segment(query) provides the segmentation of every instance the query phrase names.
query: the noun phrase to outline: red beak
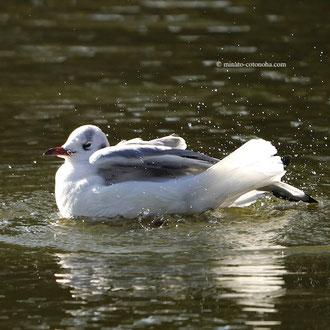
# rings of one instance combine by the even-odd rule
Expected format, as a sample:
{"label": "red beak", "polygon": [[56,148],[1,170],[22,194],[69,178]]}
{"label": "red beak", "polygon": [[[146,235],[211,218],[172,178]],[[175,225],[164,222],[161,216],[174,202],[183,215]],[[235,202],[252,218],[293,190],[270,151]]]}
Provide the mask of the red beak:
{"label": "red beak", "polygon": [[50,149],[45,152],[44,151],[44,155],[49,156],[70,156],[70,155],[69,151],[61,147],[55,147]]}

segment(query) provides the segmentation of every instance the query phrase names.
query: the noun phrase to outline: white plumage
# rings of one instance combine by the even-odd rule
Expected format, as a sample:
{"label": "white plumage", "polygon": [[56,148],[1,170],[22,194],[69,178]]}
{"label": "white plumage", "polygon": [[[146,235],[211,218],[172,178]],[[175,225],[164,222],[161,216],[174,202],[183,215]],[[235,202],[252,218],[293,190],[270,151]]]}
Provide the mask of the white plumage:
{"label": "white plumage", "polygon": [[87,216],[92,217],[112,217],[119,216],[133,218],[144,212],[153,215],[176,213],[198,213],[219,207],[240,206],[252,203],[264,191],[273,192],[275,196],[296,201],[317,202],[302,191],[280,181],[285,172],[281,158],[275,155],[277,151],[271,143],[261,139],[252,139],[220,161],[202,154],[187,150],[185,141],[181,137],[169,136],[149,141],[137,139],[122,142],[111,148],[106,137],[98,127],[91,125],[84,125],[72,132],[65,144],[61,147],[49,149],[44,155],[53,155],[65,158],[65,163],[57,170],[55,193],[57,205],[63,217]]}

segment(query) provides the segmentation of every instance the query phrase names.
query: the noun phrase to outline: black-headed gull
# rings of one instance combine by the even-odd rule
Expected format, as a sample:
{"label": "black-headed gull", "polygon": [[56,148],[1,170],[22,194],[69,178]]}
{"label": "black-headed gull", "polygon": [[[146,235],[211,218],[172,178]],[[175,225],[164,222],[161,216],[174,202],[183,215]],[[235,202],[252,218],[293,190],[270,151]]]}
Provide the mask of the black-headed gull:
{"label": "black-headed gull", "polygon": [[231,206],[239,206],[250,203],[262,192],[271,192],[277,197],[293,201],[317,202],[301,190],[280,181],[285,172],[284,167],[289,161],[289,157],[274,156],[277,152],[276,148],[269,142],[262,139],[254,139],[247,142],[221,161],[197,152],[186,150],[186,144],[183,138],[172,135],[148,141],[138,138],[121,142],[111,148],[106,136],[101,129],[93,125],[84,125],[73,131],[63,146],[50,149],[44,154],[65,158],[65,162],[56,173],[55,197],[62,217],[88,216],[93,217],[110,217],[121,216],[133,219],[143,213],[154,215],[177,213],[200,213],[209,209]]}

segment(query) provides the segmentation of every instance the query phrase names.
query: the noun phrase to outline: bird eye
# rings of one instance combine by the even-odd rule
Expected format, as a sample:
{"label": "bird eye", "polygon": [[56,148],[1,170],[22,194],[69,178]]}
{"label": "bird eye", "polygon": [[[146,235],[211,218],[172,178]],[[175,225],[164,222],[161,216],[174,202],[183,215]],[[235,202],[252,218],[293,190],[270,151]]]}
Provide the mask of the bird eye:
{"label": "bird eye", "polygon": [[83,144],[83,149],[86,150],[90,149],[91,145],[91,142],[86,142],[88,143]]}

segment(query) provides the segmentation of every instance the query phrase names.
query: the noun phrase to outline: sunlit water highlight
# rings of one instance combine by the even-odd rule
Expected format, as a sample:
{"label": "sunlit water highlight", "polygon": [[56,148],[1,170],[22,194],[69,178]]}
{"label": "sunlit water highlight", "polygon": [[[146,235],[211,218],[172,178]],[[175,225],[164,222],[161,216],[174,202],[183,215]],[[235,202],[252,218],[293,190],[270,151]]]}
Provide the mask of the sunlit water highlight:
{"label": "sunlit water highlight", "polygon": [[[0,260],[1,264],[0,327],[5,329],[88,328],[209,328],[232,329],[313,328],[326,329],[329,325],[329,242],[330,238],[329,211],[329,115],[328,4],[319,0],[313,3],[256,1],[133,1],[129,3],[100,1],[73,2],[33,1],[19,2],[3,1],[0,16],[0,82],[1,146]],[[139,219],[88,219],[64,220],[58,215],[53,193],[55,172],[62,161],[44,159],[41,153],[50,147],[61,145],[73,128],[86,123],[96,124],[108,133],[111,144],[138,136],[147,139],[173,133],[183,135],[191,149],[221,158],[249,139],[258,136],[272,141],[282,155],[291,153],[293,160],[286,176],[287,181],[305,190],[320,201],[318,205],[293,204],[267,197],[247,209],[225,209],[194,216],[175,215],[154,219],[147,216]],[[287,63],[285,68],[226,68],[219,66],[219,62]]]}

